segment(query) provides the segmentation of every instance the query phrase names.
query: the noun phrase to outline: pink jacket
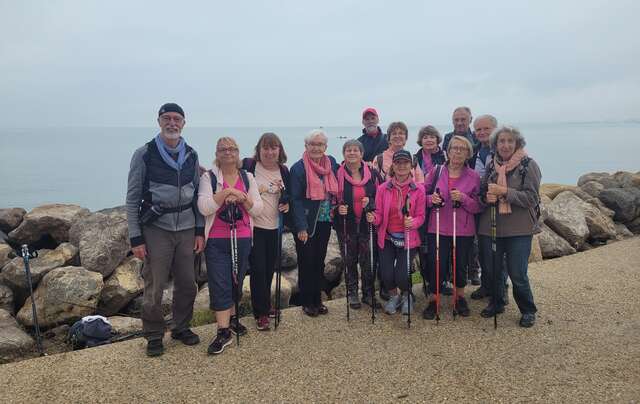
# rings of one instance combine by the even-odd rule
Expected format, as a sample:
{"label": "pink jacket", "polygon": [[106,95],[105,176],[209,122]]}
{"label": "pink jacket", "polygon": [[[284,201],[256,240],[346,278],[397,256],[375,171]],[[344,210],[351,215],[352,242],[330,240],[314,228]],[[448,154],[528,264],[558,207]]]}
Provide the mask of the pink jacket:
{"label": "pink jacket", "polygon": [[[475,219],[474,215],[482,210],[478,200],[480,184],[480,179],[478,174],[472,169],[465,166],[461,174],[456,183],[455,188],[464,194],[461,204],[456,213],[456,236],[474,236],[476,232]],[[438,189],[443,200],[444,206],[440,208],[440,235],[453,236],[453,207],[448,184],[449,178],[448,167],[444,165],[437,183],[433,190]],[[427,195],[427,207],[431,208],[430,215],[428,221],[427,233],[436,233],[436,209],[432,206],[431,195]],[[434,166],[429,172],[425,180],[425,187],[428,189],[431,185],[436,172],[437,166]]]}
{"label": "pink jacket", "polygon": [[[425,193],[423,185],[415,182],[410,185],[411,187],[409,192],[410,208],[410,215],[413,219],[412,227],[409,233],[409,248],[414,248],[420,246],[421,242],[420,236],[418,230],[424,222],[425,216]],[[390,181],[386,181],[378,187],[376,195],[376,204],[375,219],[374,223],[377,227],[378,243],[379,248],[383,249],[388,224],[390,207],[393,199],[393,191],[391,187]]]}

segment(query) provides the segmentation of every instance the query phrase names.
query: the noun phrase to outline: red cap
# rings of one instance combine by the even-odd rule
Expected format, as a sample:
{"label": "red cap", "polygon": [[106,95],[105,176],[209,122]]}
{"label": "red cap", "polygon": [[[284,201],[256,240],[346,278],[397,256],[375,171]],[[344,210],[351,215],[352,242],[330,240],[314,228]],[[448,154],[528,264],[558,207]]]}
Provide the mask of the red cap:
{"label": "red cap", "polygon": [[374,114],[377,118],[378,116],[378,114],[376,109],[371,107],[369,107],[365,109],[362,114],[362,118],[363,118],[369,113]]}

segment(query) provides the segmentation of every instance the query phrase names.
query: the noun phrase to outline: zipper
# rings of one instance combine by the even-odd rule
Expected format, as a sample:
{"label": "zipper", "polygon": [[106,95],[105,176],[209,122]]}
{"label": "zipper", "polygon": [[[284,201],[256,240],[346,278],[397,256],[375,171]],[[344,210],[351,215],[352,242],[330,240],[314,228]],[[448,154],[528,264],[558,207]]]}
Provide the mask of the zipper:
{"label": "zipper", "polygon": [[317,222],[319,215],[320,208],[318,205],[318,208],[316,212],[315,218],[313,226],[313,232],[307,237],[312,238],[315,233],[316,228],[317,224]]}
{"label": "zipper", "polygon": [[[175,231],[178,231],[178,226],[180,213],[181,213],[180,209],[181,203],[181,168],[179,167],[177,171],[178,194],[178,198],[177,209],[178,209],[175,216],[174,215],[175,223]],[[188,152],[185,157],[185,162],[187,161],[190,156],[191,152]],[[195,172],[194,170],[194,174],[195,176]]]}

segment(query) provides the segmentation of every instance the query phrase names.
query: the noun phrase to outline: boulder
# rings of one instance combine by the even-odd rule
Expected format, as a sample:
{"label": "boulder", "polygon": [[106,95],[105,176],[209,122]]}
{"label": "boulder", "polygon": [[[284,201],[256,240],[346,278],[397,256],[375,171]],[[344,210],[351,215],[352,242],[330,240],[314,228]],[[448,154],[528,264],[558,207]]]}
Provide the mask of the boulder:
{"label": "boulder", "polygon": [[545,223],[558,234],[563,238],[568,241],[571,246],[576,249],[581,249],[585,243],[589,234],[589,230],[583,210],[583,201],[570,191],[564,191],[559,194],[548,207],[548,217]]}
{"label": "boulder", "polygon": [[9,262],[10,262],[15,254],[15,253],[12,247],[6,244],[0,244],[0,272],[4,266]]}
{"label": "boulder", "polygon": [[633,233],[623,224],[619,223],[615,223],[616,233],[616,239],[618,240],[622,240],[626,238],[633,237]]}
{"label": "boulder", "polygon": [[206,312],[210,311],[209,305],[210,303],[209,290],[208,286],[204,285],[199,291],[194,302],[194,317],[198,311],[198,313],[202,312]]}
{"label": "boulder", "polygon": [[553,200],[546,195],[542,194],[540,196],[540,217],[539,221],[544,222],[548,217],[548,207],[551,203],[552,201]]}
{"label": "boulder", "polygon": [[628,229],[629,230],[633,233],[636,234],[640,234],[640,217],[636,217],[633,221],[627,223],[626,225]]}
{"label": "boulder", "polygon": [[601,172],[592,172],[583,175],[579,177],[577,184],[579,186],[581,186],[587,182],[592,181],[600,182],[599,181],[600,179],[605,178],[609,178],[610,174],[609,173]]}
{"label": "boulder", "polygon": [[126,212],[116,209],[106,211],[93,213],[79,218],[73,222],[69,232],[70,241],[80,249],[80,261],[83,267],[91,271],[100,273],[107,278],[127,255],[130,250]]}
{"label": "boulder", "polygon": [[624,189],[620,188],[612,188],[603,190],[598,197],[606,206],[615,212],[614,220],[620,222],[631,222],[636,216],[636,209],[640,207],[640,201],[636,201],[636,196],[632,188],[628,188]]}
{"label": "boulder", "polygon": [[19,226],[22,221],[26,213],[26,210],[19,208],[9,208],[5,209],[0,209],[0,230],[6,233],[10,232]]}
{"label": "boulder", "polygon": [[530,255],[528,261],[530,263],[543,261],[543,257],[542,250],[540,244],[540,235],[538,234],[534,234],[532,239],[532,243]]}
{"label": "boulder", "polygon": [[[74,263],[78,253],[78,249],[70,243],[62,243],[54,250],[38,250],[38,257],[30,259],[30,269],[32,281],[34,289],[44,276],[51,271],[57,268]],[[11,287],[18,299],[17,303],[19,307],[28,295],[28,285],[26,280],[24,262],[21,257],[16,257],[5,266],[0,274],[0,281]]]}
{"label": "boulder", "polygon": [[60,204],[50,204],[37,207],[25,215],[20,225],[15,229],[9,233],[10,240],[17,244],[30,244],[39,240],[45,236],[50,236],[57,243],[65,242],[69,240],[69,231],[72,221],[80,216],[87,215],[89,210],[76,205]]}
{"label": "boulder", "polygon": [[[64,267],[54,269],[46,275],[34,293],[39,325],[45,329],[63,323],[72,323],[85,316],[94,314],[98,304],[98,300],[104,284],[101,275],[87,270],[81,267]],[[31,299],[27,299],[24,305],[18,312],[17,319],[22,325],[33,326]]]}
{"label": "boulder", "polygon": [[294,295],[299,293],[298,284],[298,268],[293,268],[295,269],[285,272],[282,273],[283,278],[287,280],[290,286],[291,290],[291,295]]}
{"label": "boulder", "polygon": [[35,342],[18,324],[14,318],[5,310],[0,309],[0,363],[6,363],[21,357],[33,349]]}
{"label": "boulder", "polygon": [[126,306],[134,298],[143,292],[144,284],[141,275],[143,261],[133,257],[129,257],[124,260],[113,272],[111,276],[105,280],[104,287],[101,293],[98,308],[98,312],[105,316],[110,316],[117,313]]}
{"label": "boulder", "polygon": [[602,190],[604,190],[604,186],[603,185],[596,181],[589,181],[580,186],[582,190],[593,197],[597,198]]}
{"label": "boulder", "polygon": [[613,174],[613,178],[619,183],[621,188],[640,188],[640,175],[624,171],[620,171]]}
{"label": "boulder", "polygon": [[292,233],[283,233],[282,243],[282,247],[281,264],[283,269],[289,269],[297,267],[297,255],[295,247],[294,237]]}
{"label": "boulder", "polygon": [[615,212],[607,207],[600,199],[596,198],[591,198],[585,201],[598,208],[603,214],[612,219],[615,215]]}
{"label": "boulder", "polygon": [[595,206],[589,203],[583,202],[582,204],[585,217],[589,231],[589,238],[596,240],[606,240],[615,238],[616,234],[615,226],[613,220],[608,216],[602,213],[602,211]]}
{"label": "boulder", "polygon": [[540,194],[548,196],[552,201],[556,196],[565,191],[570,191],[572,192],[582,199],[590,198],[590,195],[583,191],[580,187],[571,185],[556,184],[552,183],[545,183],[540,186]]}
{"label": "boulder", "polygon": [[112,332],[119,335],[129,334],[138,332],[142,331],[142,320],[138,318],[129,317],[123,316],[112,316],[107,318],[111,324],[112,328]]}
{"label": "boulder", "polygon": [[0,232],[0,245],[4,245],[8,244],[7,239],[8,241],[8,235],[4,232],[1,229]]}
{"label": "boulder", "polygon": [[123,313],[130,316],[139,317],[141,314],[143,299],[143,295],[140,295],[135,298],[131,300],[129,304],[122,310]]}
{"label": "boulder", "polygon": [[576,251],[567,241],[558,235],[550,228],[546,225],[542,223],[541,232],[538,236],[543,258],[546,259],[569,255],[575,253]]}
{"label": "boulder", "polygon": [[0,310],[4,310],[13,315],[15,309],[14,302],[14,296],[13,291],[9,287],[5,285],[0,283]]}

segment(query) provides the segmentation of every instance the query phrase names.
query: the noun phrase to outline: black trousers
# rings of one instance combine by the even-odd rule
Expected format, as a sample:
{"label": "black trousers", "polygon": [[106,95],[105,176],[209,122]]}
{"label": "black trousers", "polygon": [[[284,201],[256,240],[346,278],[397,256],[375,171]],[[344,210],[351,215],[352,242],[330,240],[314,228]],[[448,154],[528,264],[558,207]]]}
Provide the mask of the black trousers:
{"label": "black trousers", "polygon": [[[456,242],[456,263],[455,286],[462,289],[466,286],[469,252],[473,247],[473,236],[458,236]],[[428,248],[427,257],[427,276],[429,284],[429,293],[436,294],[436,235],[432,233],[427,233],[427,244]],[[453,237],[440,235],[440,281],[442,282],[452,266]]]}
{"label": "black trousers", "polygon": [[[363,296],[373,296],[373,272],[371,266],[371,256],[369,246],[370,237],[368,232],[347,233],[346,239],[347,249],[346,254],[344,250],[345,244],[345,237],[341,232],[337,232],[341,255],[347,266],[346,283],[347,291],[349,295],[357,295],[358,291],[358,264],[360,264],[360,277]],[[376,246],[376,237],[373,237],[373,247],[375,252]]]}
{"label": "black trousers", "polygon": [[328,222],[318,222],[313,237],[309,237],[306,243],[302,243],[297,237],[294,237],[295,241],[298,265],[298,284],[299,288],[301,305],[307,307],[319,307],[321,304],[321,288],[323,280],[326,254],[331,231],[331,224]]}
{"label": "black trousers", "polygon": [[[395,247],[389,240],[385,240],[384,248],[381,252],[380,265],[380,270],[384,287],[387,291],[398,288],[403,292],[410,291],[410,283],[407,265],[407,249],[400,247]],[[410,258],[411,263],[418,249],[414,248],[409,251]]]}
{"label": "black trousers", "polygon": [[255,227],[253,234],[253,245],[249,259],[251,268],[250,281],[251,298],[254,317],[267,316],[271,308],[271,285],[277,262],[279,245],[278,244],[278,229],[264,229]]}

